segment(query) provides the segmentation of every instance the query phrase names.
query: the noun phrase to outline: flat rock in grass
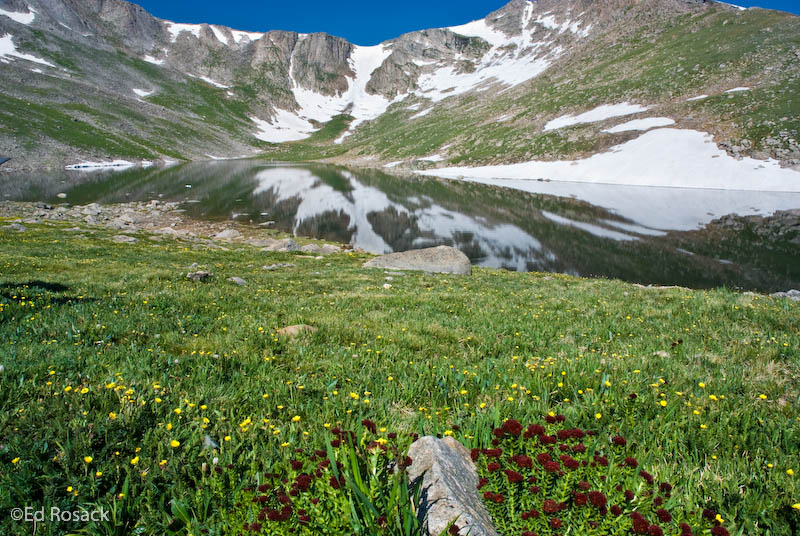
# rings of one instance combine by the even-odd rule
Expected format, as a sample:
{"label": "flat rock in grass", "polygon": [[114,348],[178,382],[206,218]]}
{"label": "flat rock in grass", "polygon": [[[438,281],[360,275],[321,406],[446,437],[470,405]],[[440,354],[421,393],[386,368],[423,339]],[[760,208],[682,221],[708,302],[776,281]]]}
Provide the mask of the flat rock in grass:
{"label": "flat rock in grass", "polygon": [[116,243],[135,243],[139,241],[134,237],[126,235],[117,235],[113,237],[113,241]]}
{"label": "flat rock in grass", "polygon": [[318,331],[318,328],[304,324],[300,325],[294,325],[285,327],[277,331],[278,336],[285,336],[293,339],[303,333],[307,333],[312,334]]}
{"label": "flat rock in grass", "polygon": [[233,283],[239,286],[244,286],[247,284],[245,280],[239,277],[232,277],[228,278],[228,281]]}
{"label": "flat rock in grass", "polygon": [[367,268],[380,268],[392,270],[407,270],[465,275],[471,275],[472,267],[468,257],[458,249],[447,246],[438,246],[438,247],[406,251],[378,256],[366,262],[363,266]]}
{"label": "flat rock in grass", "polygon": [[202,282],[206,281],[210,278],[212,274],[208,272],[204,271],[198,271],[196,272],[188,273],[186,277],[190,280],[197,282]]}
{"label": "flat rock in grass", "polygon": [[420,495],[419,515],[424,521],[424,528],[430,536],[447,533],[448,528],[454,521],[461,535],[480,536],[498,536],[498,532],[493,525],[489,514],[477,489],[479,479],[474,465],[471,460],[469,451],[461,444],[451,437],[439,438],[428,436],[416,440],[409,448],[408,456],[413,460],[408,470],[409,479],[414,482],[422,477],[422,485]]}
{"label": "flat rock in grass", "polygon": [[319,245],[313,244],[309,244],[300,248],[300,251],[307,253],[311,253],[317,255],[327,255],[335,253],[340,251],[339,247],[329,244]]}
{"label": "flat rock in grass", "polygon": [[269,271],[273,271],[278,270],[284,268],[292,268],[296,266],[295,264],[287,263],[276,263],[278,264],[267,265],[263,266],[263,269]]}
{"label": "flat rock in grass", "polygon": [[228,229],[216,234],[214,238],[222,240],[232,240],[241,237],[242,235],[240,232],[234,229]]}
{"label": "flat rock in grass", "polygon": [[17,223],[11,223],[10,225],[6,226],[7,229],[18,232],[23,232],[27,231],[27,229],[24,225]]}
{"label": "flat rock in grass", "polygon": [[289,238],[285,238],[287,239],[277,240],[263,249],[263,251],[274,252],[285,252],[298,251],[299,248],[295,241]]}

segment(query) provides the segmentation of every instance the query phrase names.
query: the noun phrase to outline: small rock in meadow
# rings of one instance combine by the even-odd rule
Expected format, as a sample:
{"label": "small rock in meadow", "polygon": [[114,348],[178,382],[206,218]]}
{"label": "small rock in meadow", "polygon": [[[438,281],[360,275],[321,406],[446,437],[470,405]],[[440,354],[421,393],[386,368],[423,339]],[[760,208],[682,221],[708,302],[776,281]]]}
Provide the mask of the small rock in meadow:
{"label": "small rock in meadow", "polygon": [[228,281],[233,283],[239,286],[244,286],[247,284],[245,280],[239,277],[234,276],[227,279]]}
{"label": "small rock in meadow", "polygon": [[238,238],[242,236],[240,232],[234,229],[228,229],[216,234],[214,238],[222,240],[230,240]]}
{"label": "small rock in meadow", "polygon": [[177,237],[183,234],[171,227],[164,227],[154,231],[155,234],[159,235]]}
{"label": "small rock in meadow", "polygon": [[285,238],[287,239],[277,240],[273,243],[265,248],[264,247],[264,251],[275,252],[285,252],[298,251],[299,248],[295,241],[290,238]]}
{"label": "small rock in meadow", "polygon": [[279,264],[266,265],[262,268],[265,270],[270,271],[274,271],[283,268],[292,268],[296,266],[295,264],[285,263],[277,263]]}
{"label": "small rock in meadow", "polygon": [[383,288],[388,290],[392,288],[392,285],[388,283],[387,283],[383,285]]}
{"label": "small rock in meadow", "polygon": [[64,193],[58,193],[56,197],[60,199],[64,199],[68,196]]}
{"label": "small rock in meadow", "polygon": [[206,434],[204,437],[203,444],[203,449],[215,449],[219,447],[219,444],[213,440],[210,436]]}
{"label": "small rock in meadow", "polygon": [[339,248],[330,244],[319,245],[313,244],[309,244],[300,248],[300,251],[307,253],[311,253],[317,255],[328,255],[340,251]]}
{"label": "small rock in meadow", "polygon": [[367,268],[381,268],[397,270],[410,270],[437,273],[446,273],[468,275],[472,273],[472,267],[468,257],[458,249],[447,246],[437,246],[439,247],[428,248],[388,254],[375,257],[362,265]]}
{"label": "small rock in meadow", "polygon": [[661,351],[657,351],[652,355],[663,358],[667,358],[669,357],[669,353],[663,350],[659,350]]}
{"label": "small rock in meadow", "polygon": [[208,272],[204,271],[198,271],[187,274],[187,279],[198,282],[203,282],[209,279],[212,274]]}
{"label": "small rock in meadow", "polygon": [[4,372],[5,369],[3,365],[0,365],[0,373]]}
{"label": "small rock in meadow", "polygon": [[795,302],[800,301],[800,291],[795,289],[784,292],[779,292],[769,295],[774,298],[786,298]]}
{"label": "small rock in meadow", "polygon": [[318,328],[308,325],[303,324],[299,325],[294,325],[285,327],[277,331],[278,336],[286,336],[292,339],[303,333],[307,333],[312,334],[318,331]]}
{"label": "small rock in meadow", "polygon": [[47,210],[52,210],[53,206],[49,204],[40,201],[35,204],[36,208]]}
{"label": "small rock in meadow", "polygon": [[135,243],[139,241],[134,237],[126,235],[116,235],[113,239],[114,242],[119,243]]}
{"label": "small rock in meadow", "polygon": [[17,223],[13,223],[5,227],[13,231],[19,232],[23,232],[27,231],[27,227],[21,224]]}

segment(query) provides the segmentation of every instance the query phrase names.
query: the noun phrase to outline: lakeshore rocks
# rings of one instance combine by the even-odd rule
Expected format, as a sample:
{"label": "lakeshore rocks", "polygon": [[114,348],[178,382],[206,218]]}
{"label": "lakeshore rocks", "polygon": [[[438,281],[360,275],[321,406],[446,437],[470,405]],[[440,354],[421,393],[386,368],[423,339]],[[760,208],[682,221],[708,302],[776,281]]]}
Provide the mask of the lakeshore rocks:
{"label": "lakeshore rocks", "polygon": [[308,325],[302,324],[300,325],[296,325],[288,326],[278,330],[277,333],[280,336],[285,336],[291,339],[295,338],[301,334],[305,333],[312,334],[318,331],[318,328]]}
{"label": "lakeshore rocks", "polygon": [[471,275],[472,267],[468,257],[456,248],[445,246],[439,246],[432,248],[420,249],[382,255],[364,263],[365,268],[381,268],[393,270],[405,270],[422,271],[436,273],[446,273],[464,275]]}
{"label": "lakeshore rocks", "polygon": [[204,271],[198,271],[196,272],[188,273],[186,277],[188,279],[197,282],[204,282],[208,280],[212,275],[211,273]]}
{"label": "lakeshore rocks", "polygon": [[771,297],[776,298],[786,298],[792,301],[796,302],[800,301],[800,290],[793,289],[785,292],[777,292],[770,295]]}
{"label": "lakeshore rocks", "polygon": [[413,461],[408,470],[409,479],[414,482],[422,477],[422,483],[419,513],[420,517],[425,519],[424,527],[429,535],[438,535],[446,532],[453,520],[460,530],[458,534],[474,536],[499,536],[477,490],[478,476],[467,449],[451,437],[440,439],[427,435],[415,441],[409,449],[408,455]]}

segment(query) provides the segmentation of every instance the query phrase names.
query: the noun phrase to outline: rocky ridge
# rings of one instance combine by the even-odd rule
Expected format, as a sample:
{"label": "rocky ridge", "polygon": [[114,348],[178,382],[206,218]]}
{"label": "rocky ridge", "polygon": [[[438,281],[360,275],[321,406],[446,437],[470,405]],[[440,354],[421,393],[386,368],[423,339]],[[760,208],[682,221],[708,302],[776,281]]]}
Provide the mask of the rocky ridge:
{"label": "rocky ridge", "polygon": [[[438,165],[444,161],[486,162],[579,155],[608,147],[621,137],[601,135],[598,127],[587,135],[578,128],[558,133],[558,144],[542,127],[555,116],[583,112],[597,104],[628,99],[642,102],[651,111],[669,112],[683,126],[700,126],[720,136],[719,143],[733,155],[750,154],[779,158],[788,165],[800,164],[799,137],[790,116],[765,118],[774,124],[756,141],[747,136],[747,124],[675,98],[674,90],[639,91],[642,65],[632,74],[622,58],[612,68],[630,80],[634,87],[609,91],[607,80],[589,80],[595,71],[609,66],[601,51],[620,46],[621,58],[653,55],[647,47],[681,25],[691,32],[744,25],[759,37],[746,45],[742,65],[710,65],[710,57],[678,70],[719,71],[702,78],[703,91],[721,93],[735,84],[770,87],[798,74],[797,62],[764,43],[797,26],[796,16],[771,14],[766,21],[759,10],[738,11],[727,5],[695,0],[568,0],[513,0],[484,19],[460,26],[413,32],[369,48],[326,34],[300,34],[286,31],[244,32],[216,25],[176,23],[155,18],[139,6],[120,0],[0,0],[0,38],[9,39],[13,51],[0,59],[11,67],[0,74],[5,109],[27,109],[33,129],[24,129],[23,118],[13,113],[0,119],[7,127],[0,136],[0,153],[12,155],[14,169],[113,157],[130,159],[231,157],[276,151],[274,144],[310,138],[323,144],[322,156],[351,160],[367,158],[385,162],[399,152],[405,165]],[[579,87],[589,82],[593,93],[549,110],[547,103],[530,103],[546,87]],[[745,65],[755,62],[764,68],[743,78]],[[430,123],[432,132],[420,140],[412,139]],[[424,143],[434,154],[427,158],[414,143]],[[377,130],[398,144],[384,143]],[[692,43],[684,55],[697,56]],[[448,118],[456,119],[457,125],[441,124]],[[731,28],[731,39],[743,39]],[[321,127],[336,123],[329,133]],[[656,61],[669,62],[675,54]]]}

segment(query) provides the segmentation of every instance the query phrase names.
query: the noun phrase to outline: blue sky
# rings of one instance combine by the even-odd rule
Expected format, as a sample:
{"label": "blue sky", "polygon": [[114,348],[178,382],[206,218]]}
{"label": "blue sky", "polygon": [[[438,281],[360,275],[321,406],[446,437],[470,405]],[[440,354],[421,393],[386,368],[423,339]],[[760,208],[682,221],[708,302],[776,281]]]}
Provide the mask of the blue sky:
{"label": "blue sky", "polygon": [[[284,1],[244,0],[136,0],[134,1],[158,17],[179,22],[216,24],[249,31],[290,30],[305,33],[324,32],[343,37],[359,45],[372,45],[414,30],[462,24],[480,18],[506,4],[508,0],[404,0],[392,2],[381,2],[362,0],[321,1],[317,0]],[[756,6],[800,13],[800,3],[796,0],[759,0],[754,2],[742,1],[736,3],[743,6]]]}

